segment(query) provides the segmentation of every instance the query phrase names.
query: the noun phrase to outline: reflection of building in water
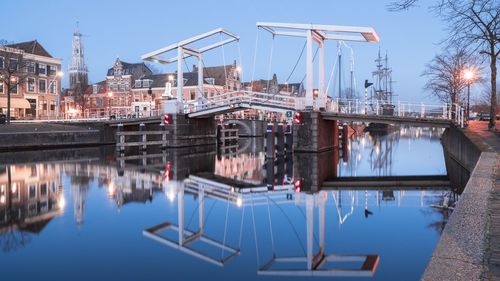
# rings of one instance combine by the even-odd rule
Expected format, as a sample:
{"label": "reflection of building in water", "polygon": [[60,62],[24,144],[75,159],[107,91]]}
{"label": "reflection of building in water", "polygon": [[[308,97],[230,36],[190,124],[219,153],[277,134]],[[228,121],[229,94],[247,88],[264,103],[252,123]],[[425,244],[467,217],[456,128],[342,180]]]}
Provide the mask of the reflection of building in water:
{"label": "reflection of building in water", "polygon": [[71,178],[74,205],[75,219],[78,224],[83,222],[85,207],[85,200],[90,181],[97,181],[100,187],[105,187],[107,193],[110,198],[114,199],[119,207],[130,202],[144,202],[152,200],[153,191],[161,191],[161,184],[162,178],[161,174],[145,173],[135,170],[124,170],[123,175],[119,175],[116,167],[93,163],[66,163],[62,165],[64,173]]}
{"label": "reflection of building in water", "polygon": [[[44,164],[35,164],[31,165],[24,165],[6,166],[0,167],[0,242],[5,251],[15,248],[16,239],[8,239],[16,237],[16,232],[23,232],[40,233],[53,217],[61,214],[64,208],[65,202],[59,177],[59,167],[56,165]],[[23,241],[16,242],[23,244]]]}
{"label": "reflection of building in water", "polygon": [[222,157],[220,160],[216,160],[215,170],[215,174],[224,177],[239,180],[250,182],[256,184],[262,183],[264,176],[262,172],[265,161],[265,155],[263,151],[258,153],[245,153],[229,157]]}

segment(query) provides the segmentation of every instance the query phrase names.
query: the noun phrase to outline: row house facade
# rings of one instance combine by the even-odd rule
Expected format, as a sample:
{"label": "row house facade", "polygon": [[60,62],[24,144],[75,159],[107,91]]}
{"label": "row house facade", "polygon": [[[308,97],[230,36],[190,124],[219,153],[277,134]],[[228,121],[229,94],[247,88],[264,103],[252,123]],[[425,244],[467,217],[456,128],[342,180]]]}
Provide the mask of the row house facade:
{"label": "row house facade", "polygon": [[[167,95],[171,98],[177,98],[177,77],[176,73],[153,74],[151,70],[143,63],[127,63],[116,59],[113,67],[109,69],[105,80],[91,85],[91,92],[86,97],[86,113],[90,116],[97,116],[116,115],[123,116],[132,114],[144,116],[162,108],[161,100]],[[203,95],[208,98],[230,91],[239,90],[241,86],[240,77],[235,61],[232,65],[209,67],[203,69],[204,78]],[[193,66],[192,71],[183,73],[183,100],[196,100],[198,90],[198,68]]]}
{"label": "row house facade", "polygon": [[[61,89],[61,60],[51,56],[39,42],[35,40],[33,41],[12,44],[0,47],[0,75],[4,75],[8,72],[12,73],[11,81],[19,81],[15,87],[11,91],[11,116],[17,118],[24,118],[29,119],[33,118],[53,117],[58,114],[58,106]],[[0,113],[6,113],[7,109],[7,85],[4,81],[0,81]]]}

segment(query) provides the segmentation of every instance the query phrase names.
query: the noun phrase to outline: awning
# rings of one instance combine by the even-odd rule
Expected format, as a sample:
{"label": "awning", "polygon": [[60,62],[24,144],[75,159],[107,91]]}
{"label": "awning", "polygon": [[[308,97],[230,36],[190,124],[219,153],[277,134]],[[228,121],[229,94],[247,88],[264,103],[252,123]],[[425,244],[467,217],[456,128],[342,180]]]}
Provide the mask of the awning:
{"label": "awning", "polygon": [[[26,99],[22,98],[15,98],[11,97],[11,109],[19,108],[24,109],[29,109],[31,108],[30,104]],[[0,108],[7,108],[7,98],[5,97],[1,97],[0,100]]]}

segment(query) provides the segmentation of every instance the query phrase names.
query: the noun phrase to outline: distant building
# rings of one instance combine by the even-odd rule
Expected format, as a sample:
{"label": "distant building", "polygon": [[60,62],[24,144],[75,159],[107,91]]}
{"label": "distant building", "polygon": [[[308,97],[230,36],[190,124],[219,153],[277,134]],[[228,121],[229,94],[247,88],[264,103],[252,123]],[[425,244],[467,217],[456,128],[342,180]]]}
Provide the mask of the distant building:
{"label": "distant building", "polygon": [[[92,93],[87,95],[88,114],[92,116],[104,116],[108,114],[121,115],[135,114],[144,115],[153,110],[160,110],[162,97],[166,95],[172,98],[177,98],[177,77],[176,73],[153,74],[149,68],[143,63],[127,63],[117,59],[112,67],[108,70],[106,80],[96,83],[92,85]],[[236,61],[233,64],[224,66],[205,67],[203,70],[204,75],[203,96],[209,98],[230,91],[235,91],[241,88],[240,76],[237,70]],[[198,86],[198,68],[193,65],[193,71],[183,73],[183,100],[194,100],[197,98]]]}
{"label": "distant building", "polygon": [[[11,116],[18,118],[28,118],[51,117],[55,116],[58,110],[57,107],[58,100],[61,93],[61,78],[58,74],[61,70],[61,60],[52,57],[38,41],[32,41],[0,46],[0,69],[14,65],[20,69],[19,73],[23,75],[22,82],[11,92]],[[7,110],[7,89],[3,82],[0,82],[0,112],[4,114]],[[7,62],[7,58],[12,61]]]}

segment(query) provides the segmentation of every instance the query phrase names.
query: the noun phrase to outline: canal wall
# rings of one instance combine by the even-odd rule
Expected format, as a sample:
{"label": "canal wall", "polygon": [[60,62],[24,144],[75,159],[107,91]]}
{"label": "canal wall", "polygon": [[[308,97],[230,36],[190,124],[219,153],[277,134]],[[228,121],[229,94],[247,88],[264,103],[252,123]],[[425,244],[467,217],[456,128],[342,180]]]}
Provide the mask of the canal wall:
{"label": "canal wall", "polygon": [[482,280],[486,279],[487,266],[485,261],[488,250],[489,200],[495,182],[495,169],[499,164],[497,153],[476,134],[470,131],[464,131],[452,126],[443,134],[442,141],[445,152],[463,167],[472,173],[459,200],[443,231],[422,278],[422,280]]}
{"label": "canal wall", "polygon": [[81,126],[54,124],[12,124],[0,127],[0,151],[25,150],[52,148],[75,147],[98,145],[113,143],[113,140],[106,136],[106,129],[87,124]]}

